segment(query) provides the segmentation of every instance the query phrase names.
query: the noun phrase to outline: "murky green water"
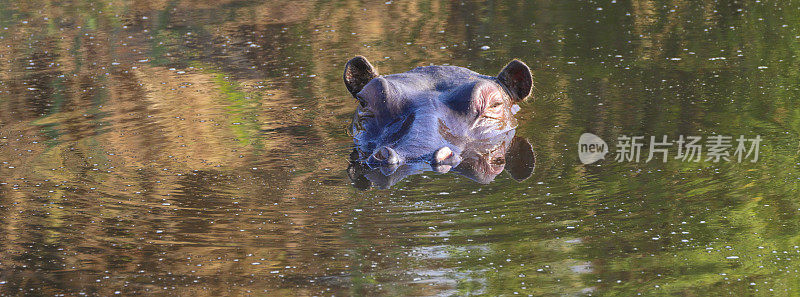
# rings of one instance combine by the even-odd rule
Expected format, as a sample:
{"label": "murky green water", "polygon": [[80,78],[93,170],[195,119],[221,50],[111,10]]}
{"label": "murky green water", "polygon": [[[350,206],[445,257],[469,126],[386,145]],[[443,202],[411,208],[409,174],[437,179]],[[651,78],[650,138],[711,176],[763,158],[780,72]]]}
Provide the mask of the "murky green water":
{"label": "murky green water", "polygon": [[[210,5],[202,1],[0,1],[0,295],[122,295],[152,294],[170,296],[272,295],[623,295],[800,295],[800,59],[800,6],[796,3],[745,3],[721,1],[502,2],[414,1],[224,2]],[[538,164],[532,177],[518,184],[505,173],[486,186],[455,175],[424,174],[411,177],[386,190],[353,188],[346,172],[352,141],[346,132],[355,104],[340,80],[344,63],[356,54],[367,56],[383,73],[402,72],[421,65],[450,64],[493,75],[513,57],[525,61],[534,71],[535,99],[522,104],[517,134],[532,141]],[[618,136],[738,135],[762,137],[758,162],[676,161],[640,163],[606,160],[586,167],[578,161],[577,140],[584,131],[597,134],[613,146]]]}

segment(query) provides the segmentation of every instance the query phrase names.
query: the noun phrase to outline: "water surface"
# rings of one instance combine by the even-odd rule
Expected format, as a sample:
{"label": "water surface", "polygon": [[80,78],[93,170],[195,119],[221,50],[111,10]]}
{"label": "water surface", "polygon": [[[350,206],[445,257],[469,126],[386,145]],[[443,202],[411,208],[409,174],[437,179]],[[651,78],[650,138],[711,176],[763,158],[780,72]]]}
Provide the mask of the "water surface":
{"label": "water surface", "polygon": [[[704,295],[800,295],[800,197],[800,26],[800,7],[795,3],[745,3],[722,1],[497,1],[316,1],[284,3],[280,1],[75,1],[0,1],[0,295],[155,295],[176,296],[269,295],[279,296],[344,295]],[[366,55],[382,73],[394,73],[429,64],[462,66],[493,76],[513,57],[523,60],[534,70],[534,99],[522,104],[517,135],[529,138],[536,152],[537,167],[532,177],[519,183],[505,173],[486,186],[458,176],[427,173],[408,178],[389,189],[356,190],[345,172],[353,142],[346,130],[356,105],[340,79],[345,61],[356,55]],[[583,132],[595,133],[612,145],[619,135],[657,136],[700,135],[762,136],[758,162],[602,162],[586,166],[578,160],[576,141]]]}

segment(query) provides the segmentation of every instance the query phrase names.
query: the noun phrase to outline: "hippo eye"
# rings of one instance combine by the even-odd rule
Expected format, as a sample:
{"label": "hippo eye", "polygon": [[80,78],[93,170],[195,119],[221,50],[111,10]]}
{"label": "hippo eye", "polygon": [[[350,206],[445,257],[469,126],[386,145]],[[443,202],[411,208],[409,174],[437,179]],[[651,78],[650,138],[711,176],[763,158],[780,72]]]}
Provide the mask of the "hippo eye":
{"label": "hippo eye", "polygon": [[500,165],[504,165],[506,162],[505,158],[503,157],[499,157],[494,159],[493,159],[491,163],[498,166]]}
{"label": "hippo eye", "polygon": [[491,119],[500,120],[503,114],[503,110],[500,108],[503,106],[503,102],[499,100],[496,100],[490,103],[489,103],[487,108],[485,109],[481,115],[482,117]]}

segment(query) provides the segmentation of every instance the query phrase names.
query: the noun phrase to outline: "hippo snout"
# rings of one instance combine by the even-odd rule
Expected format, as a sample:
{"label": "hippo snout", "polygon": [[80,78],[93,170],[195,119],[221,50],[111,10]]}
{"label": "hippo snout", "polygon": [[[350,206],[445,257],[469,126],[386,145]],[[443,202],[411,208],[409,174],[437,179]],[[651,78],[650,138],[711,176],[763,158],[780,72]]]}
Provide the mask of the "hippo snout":
{"label": "hippo snout", "polygon": [[368,160],[368,163],[375,165],[390,166],[399,165],[401,161],[399,154],[393,149],[387,146],[383,146],[383,147],[376,149],[371,155]]}

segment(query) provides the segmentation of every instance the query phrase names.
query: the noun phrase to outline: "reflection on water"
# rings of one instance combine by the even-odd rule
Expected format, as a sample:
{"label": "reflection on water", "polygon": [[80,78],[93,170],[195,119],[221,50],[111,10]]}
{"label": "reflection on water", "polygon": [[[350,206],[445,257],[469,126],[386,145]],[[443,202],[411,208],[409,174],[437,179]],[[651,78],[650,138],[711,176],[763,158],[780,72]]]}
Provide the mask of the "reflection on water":
{"label": "reflection on water", "polygon": [[[0,182],[0,294],[97,295],[152,293],[163,295],[386,295],[699,294],[710,291],[734,294],[797,295],[800,251],[800,149],[799,62],[800,10],[797,4],[674,1],[542,2],[515,1],[498,3],[417,1],[333,2],[224,1],[213,5],[191,1],[94,2],[0,1]],[[348,58],[361,53],[388,74],[428,64],[465,66],[480,73],[496,73],[496,66],[517,57],[533,69],[536,100],[523,104],[516,135],[526,137],[536,149],[537,167],[532,177],[519,183],[504,173],[485,186],[455,175],[420,174],[406,178],[389,190],[352,188],[346,169],[352,141],[346,132],[354,102],[341,83],[341,70]],[[585,131],[609,140],[619,135],[761,135],[763,140],[758,163],[669,162],[580,164],[574,144]]]}

